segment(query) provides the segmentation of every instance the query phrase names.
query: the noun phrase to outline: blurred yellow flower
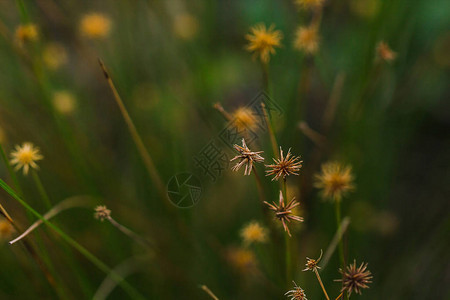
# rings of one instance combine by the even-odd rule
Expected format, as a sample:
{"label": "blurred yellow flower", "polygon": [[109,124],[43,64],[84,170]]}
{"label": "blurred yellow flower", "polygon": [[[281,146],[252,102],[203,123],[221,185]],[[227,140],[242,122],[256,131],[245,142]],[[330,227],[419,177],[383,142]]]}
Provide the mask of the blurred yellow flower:
{"label": "blurred yellow flower", "polygon": [[238,271],[243,273],[247,273],[252,272],[256,270],[256,259],[254,254],[251,250],[242,248],[232,248],[228,250],[227,256],[228,260],[233,267]]}
{"label": "blurred yellow flower", "polygon": [[12,234],[14,232],[14,228],[13,227],[9,221],[5,219],[1,219],[3,220],[0,220],[0,240],[8,239]]}
{"label": "blurred yellow flower", "polygon": [[199,26],[197,18],[192,15],[188,13],[180,13],[175,16],[173,22],[173,29],[176,36],[184,40],[190,40],[194,38],[197,34]]}
{"label": "blurred yellow flower", "polygon": [[62,45],[58,43],[48,43],[50,44],[46,45],[43,51],[42,57],[45,64],[48,68],[52,70],[56,70],[60,68],[62,66],[67,63],[67,54],[66,50],[63,45]]}
{"label": "blurred yellow flower", "polygon": [[249,52],[253,52],[255,56],[259,58],[263,63],[268,63],[270,59],[270,54],[275,54],[275,47],[281,47],[282,32],[278,30],[274,30],[276,26],[272,24],[268,29],[264,24],[258,24],[250,29],[250,34],[247,34],[245,37],[249,42],[246,48]]}
{"label": "blurred yellow flower", "polygon": [[388,44],[383,41],[380,41],[377,46],[376,50],[377,54],[378,57],[387,62],[391,62],[392,61],[396,58],[397,54],[393,51],[391,49],[388,45]]}
{"label": "blurred yellow flower", "polygon": [[295,48],[308,54],[312,54],[316,53],[319,47],[319,38],[317,28],[313,26],[309,26],[311,27],[299,27],[296,32],[295,36],[294,45]]}
{"label": "blurred yellow flower", "polygon": [[300,8],[305,9],[311,9],[323,6],[324,0],[295,0],[296,5]]}
{"label": "blurred yellow flower", "polygon": [[249,245],[253,243],[263,243],[267,241],[267,229],[260,225],[261,224],[255,221],[252,221],[244,227],[241,231],[241,236],[244,242],[244,244]]}
{"label": "blurred yellow flower", "polygon": [[83,35],[89,38],[93,39],[97,39],[107,37],[110,32],[112,25],[110,19],[104,15],[99,13],[89,13],[84,16],[81,20],[80,25],[80,30]]}
{"label": "blurred yellow flower", "polygon": [[29,23],[31,24],[22,25],[18,26],[15,32],[15,37],[17,41],[21,44],[26,42],[38,40],[39,36],[38,28],[35,24]]}
{"label": "blurred yellow flower", "polygon": [[72,93],[71,92],[62,90],[64,91],[58,91],[53,94],[53,96],[52,100],[55,110],[60,113],[63,114],[67,115],[73,113],[76,108],[76,104],[77,104],[76,100]]}
{"label": "blurred yellow flower", "polygon": [[381,4],[380,0],[352,0],[349,4],[350,10],[356,15],[362,18],[370,19],[376,16],[380,10]]}
{"label": "blurred yellow flower", "polygon": [[26,175],[28,172],[30,167],[37,169],[40,167],[35,162],[44,158],[39,152],[39,148],[34,146],[32,143],[26,142],[21,145],[23,146],[16,145],[15,150],[11,154],[12,159],[10,161],[11,164],[16,165],[15,170],[18,170],[23,167],[23,173]]}
{"label": "blurred yellow flower", "polygon": [[256,129],[258,125],[258,121],[254,115],[254,113],[251,108],[244,107],[240,107],[232,113],[232,117],[235,121],[236,120],[235,124],[238,130],[242,131],[250,129],[250,130],[254,130]]}
{"label": "blurred yellow flower", "polygon": [[321,189],[322,196],[325,198],[334,199],[332,200],[340,201],[345,194],[354,189],[353,181],[353,177],[350,166],[344,166],[336,162],[329,162],[322,165],[321,169],[321,173],[315,175],[315,187]]}

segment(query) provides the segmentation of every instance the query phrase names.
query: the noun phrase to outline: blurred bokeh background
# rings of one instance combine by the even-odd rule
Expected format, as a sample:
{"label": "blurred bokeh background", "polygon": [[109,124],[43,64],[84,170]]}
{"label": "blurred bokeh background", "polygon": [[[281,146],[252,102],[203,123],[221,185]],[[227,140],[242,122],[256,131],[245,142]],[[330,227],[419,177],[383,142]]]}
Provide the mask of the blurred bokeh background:
{"label": "blurred bokeh background", "polygon": [[[448,299],[450,275],[449,239],[450,225],[450,7],[447,0],[326,0],[319,30],[319,50],[312,56],[293,48],[297,27],[308,25],[314,13],[300,8],[291,0],[241,0],[219,1],[193,0],[144,1],[0,0],[0,142],[8,157],[15,145],[28,141],[39,147],[44,157],[37,172],[53,204],[77,195],[93,201],[91,205],[65,210],[52,220],[67,234],[125,277],[127,282],[148,299],[206,299],[210,298],[198,285],[205,284],[221,299],[282,299],[288,288],[280,270],[284,260],[284,243],[279,226],[265,223],[254,178],[226,170],[213,181],[196,164],[195,158],[228,124],[214,104],[219,103],[230,113],[248,104],[263,90],[261,66],[245,48],[250,27],[258,23],[273,24],[283,33],[282,45],[269,60],[270,98],[283,112],[272,119],[279,145],[302,157],[304,166],[299,177],[289,178],[287,190],[301,202],[300,214],[306,221],[299,226],[293,225],[293,280],[306,291],[309,300],[324,297],[312,272],[302,272],[306,257],[316,257],[327,248],[337,229],[332,203],[323,201],[310,181],[322,162],[334,159],[353,166],[356,189],[342,201],[342,212],[352,220],[344,238],[347,259],[367,262],[374,277],[369,289],[351,298],[372,299]],[[0,230],[0,299],[92,298],[107,275],[69,246],[44,225],[28,238],[52,263],[61,293],[55,293],[21,244],[7,244],[18,233]],[[102,58],[164,183],[180,172],[192,172],[201,180],[202,192],[199,202],[191,208],[177,208],[161,196],[146,169],[97,61]],[[108,223],[93,219],[94,207],[99,204],[108,206],[114,219],[150,241],[151,248],[143,247]],[[254,219],[266,225],[271,233],[268,243],[246,247],[240,236],[241,228]],[[48,210],[31,175],[25,176],[19,170],[16,177],[23,191],[23,198],[42,215]],[[24,229],[37,220],[7,194],[0,192],[0,203],[17,223]],[[339,294],[339,259],[335,253],[320,275],[333,299]],[[253,148],[263,151],[267,163],[273,155],[267,130],[259,130]],[[379,41],[385,41],[396,55],[393,61],[382,61],[376,51]],[[279,187],[267,177],[262,179],[267,200],[277,200]],[[326,137],[326,146],[320,146],[308,137],[308,128]],[[336,107],[331,123],[324,127],[323,118],[332,100]],[[106,295],[113,300],[130,297],[119,286]],[[14,187],[4,162],[0,166],[0,177]],[[230,159],[234,152],[222,146]]]}

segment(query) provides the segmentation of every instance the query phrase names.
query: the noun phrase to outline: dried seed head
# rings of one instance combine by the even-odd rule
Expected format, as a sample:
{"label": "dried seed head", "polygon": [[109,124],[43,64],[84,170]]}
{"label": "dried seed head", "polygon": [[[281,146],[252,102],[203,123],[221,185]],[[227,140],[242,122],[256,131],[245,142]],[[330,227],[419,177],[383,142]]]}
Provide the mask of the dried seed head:
{"label": "dried seed head", "polygon": [[345,270],[339,269],[339,271],[342,275],[342,279],[334,280],[337,281],[342,282],[342,287],[341,291],[347,291],[350,296],[352,292],[358,293],[356,294],[361,294],[361,290],[365,288],[369,288],[367,284],[371,283],[372,276],[370,271],[366,269],[368,264],[363,262],[359,267],[356,267],[356,260],[354,260],[353,264],[348,265]]}
{"label": "dried seed head", "polygon": [[263,24],[258,24],[251,28],[250,29],[250,34],[247,34],[245,37],[249,42],[246,48],[248,51],[253,53],[257,57],[264,63],[268,63],[270,59],[270,54],[275,54],[275,47],[279,47],[281,46],[280,42],[282,38],[282,33],[278,30],[273,30],[276,28],[273,24],[268,28]]}
{"label": "dried seed head", "polygon": [[94,39],[104,38],[104,37],[108,36],[112,26],[111,22],[109,18],[102,14],[96,13],[91,13],[84,15],[80,22],[80,30],[81,34],[89,38]]}
{"label": "dried seed head", "polygon": [[235,150],[239,152],[239,155],[236,156],[232,159],[229,161],[233,161],[239,158],[239,162],[235,165],[232,168],[233,171],[238,171],[241,167],[245,165],[245,168],[244,175],[250,175],[253,167],[253,163],[256,162],[263,162],[264,158],[259,154],[264,152],[262,151],[254,152],[250,150],[247,146],[245,142],[245,139],[242,139],[242,147],[236,144],[233,146]]}
{"label": "dried seed head", "polygon": [[391,62],[391,61],[395,60],[395,59],[397,55],[394,51],[392,51],[388,44],[383,41],[382,41],[380,42],[379,42],[376,49],[377,55],[378,57],[387,62]]}
{"label": "dried seed head", "polygon": [[317,28],[314,26],[311,26],[307,27],[299,27],[296,32],[294,43],[295,48],[308,54],[312,54],[316,53],[319,48],[319,37]]}
{"label": "dried seed head", "polygon": [[353,177],[350,166],[345,166],[340,164],[336,162],[329,162],[322,165],[321,169],[321,173],[315,175],[315,180],[314,187],[321,189],[321,193],[323,198],[327,198],[335,200],[340,201],[345,194],[354,189],[353,181]]}
{"label": "dried seed head", "polygon": [[291,235],[289,229],[287,225],[291,220],[301,222],[303,222],[303,218],[295,215],[293,214],[292,210],[300,204],[299,202],[295,201],[295,197],[287,204],[285,204],[283,196],[281,191],[280,190],[279,199],[279,203],[278,205],[274,202],[271,204],[265,201],[264,202],[265,204],[269,206],[269,208],[275,212],[275,215],[277,219],[281,221],[284,229],[288,234],[290,237]]}
{"label": "dried seed head", "polygon": [[241,236],[244,242],[244,244],[249,245],[253,243],[263,243],[267,241],[267,229],[260,225],[261,224],[255,221],[252,221],[244,227],[241,231]]}
{"label": "dried seed head", "polygon": [[273,159],[276,164],[266,165],[267,168],[270,168],[270,170],[266,170],[266,176],[274,175],[274,178],[271,180],[277,180],[282,177],[284,179],[289,175],[299,175],[298,173],[302,166],[302,161],[300,161],[298,157],[292,155],[289,148],[287,155],[284,158],[283,151],[280,146],[280,159]]}
{"label": "dried seed head", "polygon": [[309,270],[314,271],[321,268],[318,265],[322,257],[323,251],[322,253],[322,249],[319,257],[316,261],[316,259],[312,259],[308,257],[307,256],[306,268],[302,271],[307,271]]}
{"label": "dried seed head", "polygon": [[43,157],[40,153],[38,147],[35,147],[32,143],[26,142],[21,145],[23,146],[16,145],[14,151],[10,154],[12,158],[10,161],[11,164],[16,165],[15,170],[20,170],[18,169],[23,168],[23,172],[25,175],[28,174],[29,168],[39,169],[38,164],[37,166],[36,161],[43,159]]}
{"label": "dried seed head", "polygon": [[97,219],[101,220],[99,221],[104,221],[105,219],[109,219],[111,216],[111,210],[110,210],[105,206],[97,206],[95,209],[94,217]]}
{"label": "dried seed head", "polygon": [[294,288],[285,293],[286,296],[292,300],[307,300],[306,294],[305,293],[303,289],[298,286],[297,285],[294,281]]}

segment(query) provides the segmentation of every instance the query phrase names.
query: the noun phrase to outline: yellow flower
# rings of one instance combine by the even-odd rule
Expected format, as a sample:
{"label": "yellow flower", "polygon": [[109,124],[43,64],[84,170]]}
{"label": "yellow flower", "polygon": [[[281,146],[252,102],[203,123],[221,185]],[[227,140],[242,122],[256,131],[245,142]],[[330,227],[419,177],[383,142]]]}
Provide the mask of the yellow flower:
{"label": "yellow flower", "polygon": [[63,65],[67,63],[67,53],[65,49],[61,44],[57,43],[50,43],[44,48],[43,53],[43,60],[45,64],[48,68],[52,70],[56,70],[58,69]]}
{"label": "yellow flower", "polygon": [[35,162],[44,158],[39,152],[39,148],[35,147],[32,143],[26,142],[21,145],[23,146],[16,145],[15,150],[11,154],[12,159],[10,161],[11,164],[16,165],[15,169],[18,170],[23,167],[23,172],[25,175],[28,173],[30,166],[35,169],[39,168]]}
{"label": "yellow flower", "polygon": [[321,189],[322,195],[325,198],[330,198],[339,202],[345,194],[354,189],[353,181],[353,177],[350,166],[344,166],[336,162],[329,162],[322,165],[321,169],[321,173],[315,175],[315,187]]}
{"label": "yellow flower", "polygon": [[311,27],[299,27],[296,32],[294,43],[294,47],[299,50],[305,52],[309,54],[313,54],[316,53],[319,47],[319,38],[317,30],[317,28],[313,26],[309,26]]}
{"label": "yellow flower", "polygon": [[312,9],[317,8],[322,6],[324,2],[324,0],[296,0],[295,2],[298,7],[301,8],[308,9]]}
{"label": "yellow flower", "polygon": [[236,120],[235,124],[236,124],[237,129],[240,131],[251,130],[255,130],[258,125],[258,121],[254,114],[253,110],[249,108],[245,107],[241,107],[237,109],[232,113],[232,118]]}
{"label": "yellow flower", "polygon": [[189,40],[193,39],[196,35],[197,34],[199,25],[197,20],[195,17],[188,13],[180,13],[175,16],[173,22],[173,29],[176,36],[184,40]]}
{"label": "yellow flower", "polygon": [[278,30],[274,30],[275,26],[272,24],[267,30],[265,24],[258,24],[250,29],[250,34],[248,34],[244,37],[249,41],[249,43],[246,48],[249,52],[253,52],[257,58],[259,56],[260,60],[264,63],[268,63],[270,59],[270,54],[275,54],[275,47],[279,47],[281,46],[280,42],[282,38],[282,33]]}
{"label": "yellow flower", "polygon": [[75,98],[70,92],[66,91],[58,91],[53,94],[53,98],[52,101],[56,111],[57,111],[62,114],[66,114],[67,115],[72,113],[76,108],[76,100]]}
{"label": "yellow flower", "polygon": [[97,39],[106,37],[109,33],[112,25],[110,19],[104,15],[97,13],[89,13],[84,16],[81,20],[80,25],[80,30],[83,35],[89,38],[93,39]]}
{"label": "yellow flower", "polygon": [[378,43],[376,50],[378,57],[387,62],[389,62],[393,61],[396,57],[396,53],[393,51],[391,49],[384,41],[382,41]]}
{"label": "yellow flower", "polygon": [[31,24],[22,25],[18,26],[15,32],[15,36],[18,42],[22,43],[30,41],[35,41],[37,40],[39,36],[37,25],[29,23]]}
{"label": "yellow flower", "polygon": [[244,227],[241,231],[241,236],[243,240],[246,245],[249,245],[253,243],[263,243],[267,241],[267,229],[261,226],[258,222],[254,221],[252,221]]}

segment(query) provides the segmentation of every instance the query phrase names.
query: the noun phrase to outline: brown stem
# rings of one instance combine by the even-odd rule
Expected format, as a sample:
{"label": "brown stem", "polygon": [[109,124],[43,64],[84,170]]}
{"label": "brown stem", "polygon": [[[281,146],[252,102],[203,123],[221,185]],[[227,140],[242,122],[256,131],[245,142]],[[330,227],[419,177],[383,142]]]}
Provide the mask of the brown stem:
{"label": "brown stem", "polygon": [[[117,104],[128,127],[130,133],[135,143],[139,153],[150,176],[154,182],[160,194],[163,199],[167,199],[168,197],[165,190],[165,186],[162,181],[151,157],[129,114],[105,66],[103,62],[99,58],[99,63],[102,70],[105,78],[113,94]],[[163,202],[168,203],[167,200]]]}
{"label": "brown stem", "polygon": [[314,271],[321,287],[324,293],[327,300],[331,300],[330,299],[323,284],[320,276],[317,270],[317,268],[314,268]]}

